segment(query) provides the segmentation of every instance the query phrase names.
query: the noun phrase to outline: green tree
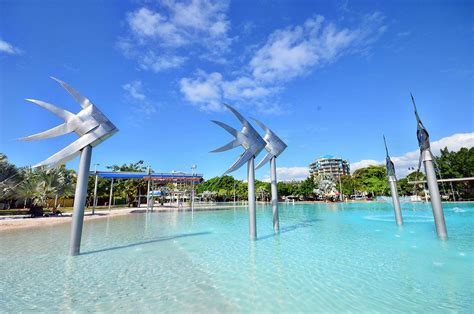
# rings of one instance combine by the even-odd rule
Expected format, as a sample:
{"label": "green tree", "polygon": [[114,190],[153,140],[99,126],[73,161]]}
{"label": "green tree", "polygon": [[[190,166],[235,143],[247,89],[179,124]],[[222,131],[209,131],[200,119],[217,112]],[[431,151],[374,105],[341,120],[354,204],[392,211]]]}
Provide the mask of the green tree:
{"label": "green tree", "polygon": [[21,181],[18,185],[16,191],[16,198],[23,201],[25,205],[28,204],[41,207],[48,206],[48,199],[56,199],[62,196],[67,196],[71,195],[74,188],[74,172],[66,169],[64,165],[59,167],[47,169],[42,167],[34,169],[27,168],[22,171]]}
{"label": "green tree", "polygon": [[[349,196],[354,194],[354,190],[355,184],[353,179],[351,175],[342,175],[340,178],[342,188],[342,192],[345,196]],[[340,187],[338,186],[337,186],[338,188]]]}
{"label": "green tree", "polygon": [[316,187],[314,180],[312,176],[309,176],[304,180],[299,183],[296,192],[298,196],[301,196],[306,199],[308,198],[312,198],[314,195],[314,191]]}
{"label": "green tree", "polygon": [[13,196],[16,185],[20,182],[21,178],[19,170],[14,165],[9,163],[6,155],[0,152],[0,202],[5,201],[11,201]]}
{"label": "green tree", "polygon": [[369,167],[359,169],[354,172],[352,177],[354,181],[354,186],[356,190],[366,192],[369,194],[367,195],[374,197],[380,195],[388,195],[388,183],[385,166],[367,166]]}
{"label": "green tree", "polygon": [[[457,178],[474,177],[474,148],[463,148],[456,152],[450,151],[446,148],[440,150],[440,156],[436,158],[437,163],[440,175],[444,178]],[[452,191],[448,194],[451,194],[453,190],[456,199],[470,199],[474,197],[473,191],[474,189],[474,181],[462,181],[460,182],[454,182],[443,184],[443,190],[447,190]]]}

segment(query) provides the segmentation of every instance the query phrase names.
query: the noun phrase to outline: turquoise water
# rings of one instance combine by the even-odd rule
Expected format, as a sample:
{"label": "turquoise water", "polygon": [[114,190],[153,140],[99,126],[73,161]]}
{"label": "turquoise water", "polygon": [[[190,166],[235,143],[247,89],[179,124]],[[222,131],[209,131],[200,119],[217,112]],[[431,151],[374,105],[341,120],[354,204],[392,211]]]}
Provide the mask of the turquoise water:
{"label": "turquoise water", "polygon": [[271,209],[267,206],[257,207],[258,241],[248,241],[248,212],[239,208],[219,211],[136,214],[87,222],[84,226],[82,256],[68,257],[69,224],[64,225],[0,233],[0,312],[33,311],[96,311],[217,312],[279,311],[334,312],[346,311],[399,312],[473,312],[474,262],[474,204],[444,204],[450,240],[446,242],[437,241],[430,206],[425,204],[402,204],[405,224],[401,229],[394,224],[391,205],[386,203],[359,203],[355,204],[330,204],[280,205],[281,234],[274,235],[271,228]]}

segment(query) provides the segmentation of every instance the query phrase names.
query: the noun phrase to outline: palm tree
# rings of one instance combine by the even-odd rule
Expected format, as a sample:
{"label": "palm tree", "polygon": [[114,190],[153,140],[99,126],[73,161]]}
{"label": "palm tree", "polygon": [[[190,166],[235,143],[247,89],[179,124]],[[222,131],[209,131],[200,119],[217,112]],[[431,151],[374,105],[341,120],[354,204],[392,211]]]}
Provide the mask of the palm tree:
{"label": "palm tree", "polygon": [[49,169],[39,168],[34,170],[30,169],[25,169],[23,172],[23,179],[16,190],[16,197],[24,201],[25,205],[30,201],[32,205],[41,207],[48,206],[48,200],[54,198],[57,200],[57,198],[65,195],[71,195],[73,187],[71,172],[67,170],[63,167]]}
{"label": "palm tree", "polygon": [[37,187],[37,176],[35,172],[30,168],[25,168],[22,172],[22,180],[18,185],[15,192],[15,196],[20,200],[24,202],[24,208],[26,208],[27,204],[32,200],[35,194]]}
{"label": "palm tree", "polygon": [[12,198],[13,191],[15,187],[18,183],[20,178],[18,169],[14,165],[9,163],[6,155],[0,152],[0,201],[4,201],[11,202]]}

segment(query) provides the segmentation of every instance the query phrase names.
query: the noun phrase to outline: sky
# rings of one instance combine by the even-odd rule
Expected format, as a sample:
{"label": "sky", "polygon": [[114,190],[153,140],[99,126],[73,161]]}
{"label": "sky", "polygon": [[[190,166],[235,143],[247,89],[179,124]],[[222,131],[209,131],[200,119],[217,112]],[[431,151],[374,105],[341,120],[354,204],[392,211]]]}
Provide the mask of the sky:
{"label": "sky", "polygon": [[[435,154],[443,147],[454,149],[474,146],[474,2],[470,1],[219,1],[201,0],[179,1],[170,0],[124,1],[8,1],[0,1],[0,151],[6,154],[11,162],[19,166],[33,165],[45,159],[77,139],[75,134],[34,142],[24,142],[15,140],[61,124],[59,117],[23,99],[33,98],[49,102],[75,113],[81,108],[50,76],[56,77],[68,83],[89,99],[121,130],[93,149],[92,164],[99,164],[98,169],[105,170],[108,165],[129,163],[143,160],[156,171],[191,171],[192,164],[207,178],[223,174],[243,151],[241,147],[222,153],[209,152],[230,141],[231,136],[209,120],[220,120],[240,130],[239,122],[222,104],[229,103],[248,118],[257,118],[268,126],[287,143],[288,148],[277,160],[279,180],[304,179],[308,174],[308,165],[322,155],[338,156],[350,161],[352,170],[383,162],[385,155],[382,134],[386,136],[399,176],[403,176],[418,163],[416,124],[409,92],[414,94],[421,119],[429,132]],[[257,179],[269,179],[269,165],[256,172]],[[233,173],[238,179],[246,179],[246,166]],[[77,158],[67,163],[68,167],[77,168]],[[257,158],[257,163],[264,155],[263,151]]]}

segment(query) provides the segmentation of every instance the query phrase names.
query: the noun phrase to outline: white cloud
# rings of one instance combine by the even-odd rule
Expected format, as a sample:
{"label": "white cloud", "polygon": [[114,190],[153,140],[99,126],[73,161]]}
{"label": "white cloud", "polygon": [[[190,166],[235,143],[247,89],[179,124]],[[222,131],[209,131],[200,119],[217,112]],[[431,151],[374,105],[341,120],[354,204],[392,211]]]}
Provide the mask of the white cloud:
{"label": "white cloud", "polygon": [[359,52],[368,48],[385,30],[382,25],[383,17],[379,12],[365,17],[359,26],[350,29],[338,26],[333,23],[325,23],[324,17],[319,15],[314,18],[307,19],[303,24],[276,31],[270,35],[265,45],[257,51],[250,63],[252,74],[256,79],[264,81],[288,80],[306,73],[315,66],[320,66],[334,61],[343,54]]}
{"label": "white cloud", "polygon": [[139,100],[145,100],[146,98],[145,94],[143,92],[142,82],[137,80],[135,80],[122,86],[123,89],[128,92],[129,95],[133,98]]}
{"label": "white cloud", "polygon": [[0,40],[0,53],[4,53],[12,55],[17,55],[22,54],[22,50],[5,41],[1,39]]}
{"label": "white cloud", "polygon": [[[277,167],[277,177],[278,181],[299,181],[307,179],[309,175],[309,168],[307,167]],[[268,173],[264,178],[263,181],[270,182],[270,177]]]}
{"label": "white cloud", "polygon": [[126,20],[130,35],[120,39],[117,44],[125,56],[136,59],[142,69],[158,72],[169,69],[179,67],[184,64],[192,50],[196,49],[202,57],[221,62],[220,54],[227,51],[231,41],[228,35],[230,24],[226,14],[229,5],[226,1],[200,0],[183,1],[161,0],[156,8],[146,7],[141,7],[134,11],[127,14]]}
{"label": "white cloud", "polygon": [[357,170],[363,168],[374,165],[379,165],[383,164],[384,161],[380,161],[368,159],[367,160],[363,160],[356,162],[350,164],[350,169],[352,173]]}
{"label": "white cloud", "polygon": [[132,109],[135,115],[142,118],[150,118],[157,110],[156,106],[153,102],[149,101],[144,91],[143,83],[139,80],[135,80],[125,84],[122,87],[126,93],[126,98],[128,99]]}
{"label": "white cloud", "polygon": [[[469,148],[474,146],[474,133],[458,133],[441,139],[436,141],[431,141],[431,149],[434,155],[440,155],[440,150],[446,147],[451,151],[457,151],[463,147]],[[392,156],[391,158],[396,168],[397,174],[398,177],[402,178],[412,171],[407,169],[413,167],[416,169],[418,165],[420,153],[419,150],[414,150],[406,153],[400,156]],[[370,165],[376,165],[385,164],[385,160],[378,161],[376,160],[362,160],[351,164],[351,173],[358,169],[366,167]]]}
{"label": "white cloud", "polygon": [[[208,111],[218,111],[222,109],[221,105],[225,100],[242,101],[253,101],[257,99],[263,99],[268,96],[274,91],[271,88],[259,85],[251,78],[247,77],[239,77],[234,80],[227,81],[223,78],[222,74],[217,72],[207,73],[199,69],[193,78],[182,78],[180,81],[180,88],[181,92],[187,101],[198,106],[201,110]],[[273,105],[277,108],[275,104]]]}
{"label": "white cloud", "polygon": [[202,110],[209,111],[217,111],[221,109],[221,95],[222,75],[216,72],[208,74],[201,71],[199,71],[198,75],[195,79],[186,78],[180,79],[180,90],[188,101],[198,105]]}
{"label": "white cloud", "polygon": [[139,60],[140,68],[147,70],[151,70],[157,73],[163,70],[180,67],[187,59],[187,58],[179,56],[174,55],[164,56],[166,55],[158,56],[153,52],[151,51],[142,56],[141,60]]}
{"label": "white cloud", "polygon": [[[378,12],[364,17],[357,27],[346,28],[325,22],[324,17],[320,16],[306,20],[303,24],[274,31],[268,38],[264,45],[257,49],[239,75],[229,79],[219,72],[207,73],[200,71],[193,77],[183,78],[180,83],[181,91],[187,100],[205,110],[221,108],[215,104],[229,101],[239,104],[251,105],[262,111],[270,111],[277,112],[282,110],[274,100],[274,96],[283,89],[283,84],[290,80],[308,73],[316,67],[325,65],[335,61],[341,56],[345,54],[366,53],[374,41],[378,39],[385,30],[383,23],[383,16]],[[208,90],[212,84],[212,98],[206,92],[205,97],[195,97],[201,94],[203,86],[204,81]],[[220,79],[211,79],[218,76]],[[192,82],[197,84],[188,84]]]}

